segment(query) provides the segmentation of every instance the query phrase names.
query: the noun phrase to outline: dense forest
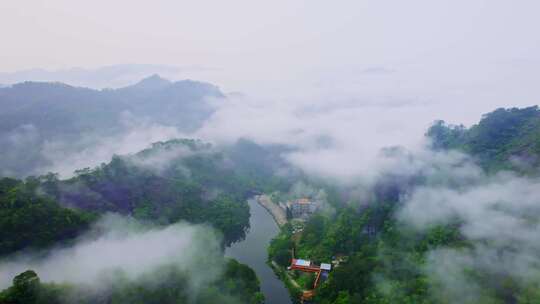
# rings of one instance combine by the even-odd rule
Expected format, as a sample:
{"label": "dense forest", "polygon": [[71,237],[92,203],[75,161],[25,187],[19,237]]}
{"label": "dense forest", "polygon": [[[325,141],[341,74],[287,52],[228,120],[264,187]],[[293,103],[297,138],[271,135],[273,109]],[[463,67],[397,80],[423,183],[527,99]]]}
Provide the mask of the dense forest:
{"label": "dense forest", "polygon": [[[246,140],[241,140],[234,145],[223,149],[217,149],[211,145],[197,140],[180,139],[154,143],[151,147],[133,155],[116,156],[108,163],[92,169],[88,168],[77,171],[75,177],[63,180],[53,173],[37,177],[28,177],[24,181],[10,178],[0,179],[0,213],[1,255],[5,257],[9,254],[41,250],[59,246],[68,246],[104,214],[110,212],[118,213],[157,225],[164,226],[181,221],[192,223],[209,224],[221,233],[223,246],[243,239],[249,226],[249,208],[245,198],[263,191],[285,190],[291,182],[285,177],[277,178],[274,173],[283,163],[276,160],[276,152],[284,149],[279,147],[266,149]],[[0,296],[0,303],[55,303],[63,301],[82,303],[176,303],[260,303],[263,297],[259,290],[258,280],[252,270],[231,259],[226,264],[223,274],[194,298],[186,289],[188,274],[166,268],[158,275],[167,277],[163,284],[155,285],[122,280],[121,276],[104,298],[102,293],[74,300],[81,286],[51,283],[39,283],[38,275],[29,270],[15,278],[13,287],[4,291]],[[28,297],[33,300],[20,300]]]}
{"label": "dense forest", "polygon": [[438,121],[428,130],[427,135],[432,141],[433,149],[457,149],[474,156],[485,169],[492,172],[507,169],[523,171],[533,168],[537,168],[540,164],[540,109],[536,106],[523,108],[498,109],[485,115],[479,123],[469,128],[459,125],[448,124],[443,121]]}
{"label": "dense forest", "polygon": [[210,145],[196,140],[180,139],[155,143],[149,148],[133,155],[116,156],[109,162],[93,169],[89,168],[78,170],[75,177],[65,180],[52,173],[37,177],[29,177],[24,181],[8,178],[1,179],[0,196],[2,219],[2,252],[8,253],[30,247],[41,247],[76,236],[87,227],[101,213],[114,212],[165,225],[183,220],[192,223],[209,223],[224,234],[224,245],[241,240],[249,226],[249,208],[245,201],[249,196],[259,192],[288,189],[291,179],[284,177],[276,177],[274,173],[283,164],[276,160],[276,153],[266,149],[244,139],[224,150],[217,150]]}
{"label": "dense forest", "polygon": [[29,179],[25,182],[16,179],[4,178],[0,180],[0,256],[26,249],[36,249],[45,248],[55,243],[72,239],[88,228],[90,224],[96,217],[93,213],[63,207],[55,200],[34,194],[39,186],[39,181],[35,179]]}
{"label": "dense forest", "polygon": [[[241,240],[249,227],[249,209],[245,199],[257,193],[287,194],[299,180],[324,192],[325,209],[310,217],[303,225],[301,233],[290,223],[284,226],[268,248],[269,258],[283,270],[289,265],[292,251],[296,257],[308,258],[316,263],[339,261],[325,282],[317,287],[314,303],[333,304],[348,303],[537,303],[540,299],[538,291],[540,273],[533,266],[526,277],[518,275],[510,268],[493,268],[489,264],[504,264],[508,256],[521,260],[522,241],[535,233],[539,214],[536,206],[526,205],[528,212],[502,204],[504,199],[488,208],[519,222],[523,239],[500,240],[484,236],[471,235],[468,215],[455,210],[444,220],[430,222],[421,229],[404,215],[414,195],[431,191],[436,195],[419,198],[426,201],[456,192],[455,200],[479,187],[494,184],[490,191],[511,182],[512,191],[524,184],[534,188],[540,162],[540,110],[536,107],[520,109],[499,109],[483,116],[479,123],[469,128],[436,121],[426,134],[430,141],[427,160],[397,148],[386,151],[385,157],[398,157],[400,161],[414,163],[417,169],[407,173],[384,172],[370,190],[369,200],[361,201],[356,198],[354,185],[345,186],[326,180],[312,179],[292,167],[280,156],[292,149],[285,146],[260,146],[248,140],[240,140],[231,146],[217,147],[199,140],[179,139],[155,143],[149,148],[134,154],[117,156],[98,167],[79,169],[73,178],[62,179],[54,173],[20,180],[5,178],[0,181],[1,247],[3,255],[33,249],[43,249],[59,244],[67,245],[89,227],[102,213],[111,212],[127,215],[158,225],[168,225],[180,221],[209,224],[223,235],[223,246]],[[215,303],[216,299],[221,303],[261,303],[262,299],[257,279],[253,271],[233,260],[228,260],[221,275],[200,291],[194,299],[185,289],[189,275],[173,267],[161,269],[159,276],[167,279],[156,285],[126,280],[120,275],[105,295],[86,293],[80,299],[80,286],[40,282],[39,275],[30,270],[15,277],[12,286],[0,293],[0,303],[55,303],[68,300],[80,303]],[[453,278],[456,272],[476,289],[461,293],[463,289],[452,290],[432,268],[443,267],[442,277]],[[471,260],[462,267],[449,256],[446,267],[437,257],[448,253],[461,254]],[[494,248],[490,263],[484,263],[482,254]],[[296,302],[300,290],[286,282]],[[474,197],[467,204],[480,204],[486,194]],[[306,289],[313,281],[304,277],[301,282]]]}
{"label": "dense forest", "polygon": [[[450,265],[443,276],[450,277],[457,272],[480,289],[470,296],[463,285],[455,294],[450,291],[428,271],[434,254],[442,252],[474,252],[481,256],[481,248],[495,247],[499,257],[492,257],[491,263],[503,263],[505,255],[523,250],[515,241],[500,246],[492,244],[501,241],[496,239],[468,239],[465,219],[456,216],[445,222],[431,224],[425,229],[420,230],[402,219],[403,202],[415,189],[436,186],[434,192],[444,194],[443,183],[449,183],[451,187],[468,191],[466,179],[453,184],[451,177],[440,174],[433,179],[425,170],[407,177],[393,178],[381,178],[373,191],[373,199],[365,204],[347,200],[346,190],[326,185],[327,191],[341,192],[342,196],[327,200],[335,209],[335,213],[320,213],[309,218],[300,234],[294,234],[290,224],[284,226],[269,248],[269,257],[284,268],[290,264],[291,249],[297,257],[310,259],[317,263],[339,260],[341,264],[331,272],[327,281],[318,287],[314,302],[327,304],[354,303],[539,303],[540,297],[537,287],[539,283],[540,272],[534,269],[528,269],[532,274],[524,278],[509,269],[496,271],[478,261],[469,263],[463,271]],[[503,179],[512,174],[534,176],[538,171],[540,152],[540,110],[536,107],[520,109],[499,109],[483,116],[482,120],[471,128],[449,125],[441,121],[436,121],[426,134],[432,139],[432,150],[448,158],[452,150],[464,151],[473,158],[470,162],[466,156],[452,165],[451,169],[467,168],[484,178],[480,183],[488,183],[490,179]],[[533,232],[538,222],[536,209],[526,216],[522,215],[520,210],[508,209],[504,214],[515,212],[513,220],[524,220]],[[478,173],[470,163],[475,163],[482,167],[485,173]],[[291,293],[300,294],[297,288],[289,286]],[[469,204],[482,204],[472,200]]]}
{"label": "dense forest", "polygon": [[106,291],[93,292],[82,286],[78,286],[67,284],[41,283],[38,274],[31,270],[26,271],[16,276],[13,280],[13,285],[0,293],[0,304],[12,304],[16,303],[27,304],[84,303],[92,304],[96,303],[195,303],[199,304],[212,303],[239,303],[262,304],[265,297],[260,293],[258,280],[254,272],[248,267],[233,260],[228,260],[221,276],[215,277],[213,281],[195,292],[188,282],[189,274],[181,271],[170,265],[165,265],[153,273],[147,273],[137,281],[126,280],[121,273],[113,273],[112,283]]}
{"label": "dense forest", "polygon": [[[272,166],[265,169],[265,150],[248,141],[241,141],[226,151],[216,150],[210,145],[200,141],[183,139],[154,143],[152,147],[133,155],[123,156],[114,156],[110,163],[95,168],[78,170],[75,177],[65,180],[60,180],[54,175],[50,174],[42,177],[42,190],[65,206],[97,212],[115,212],[132,215],[137,218],[166,224],[184,220],[193,223],[209,223],[223,233],[226,244],[242,239],[249,226],[249,210],[245,200],[251,195],[260,191],[285,188],[289,185],[287,179],[275,177]],[[262,149],[257,153],[260,163],[250,163],[244,155],[251,154],[256,147]],[[272,158],[272,153],[268,152],[267,157]]]}
{"label": "dense forest", "polygon": [[537,85],[540,66],[540,0],[354,1],[106,1],[32,1],[0,0],[2,55],[0,62],[0,304],[223,304],[540,304],[540,92]]}

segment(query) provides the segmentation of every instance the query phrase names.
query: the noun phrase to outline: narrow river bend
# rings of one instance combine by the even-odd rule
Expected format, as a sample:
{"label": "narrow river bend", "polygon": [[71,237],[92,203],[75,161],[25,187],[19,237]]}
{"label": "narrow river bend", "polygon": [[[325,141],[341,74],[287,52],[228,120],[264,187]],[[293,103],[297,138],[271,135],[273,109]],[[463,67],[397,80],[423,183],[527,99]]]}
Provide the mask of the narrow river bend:
{"label": "narrow river bend", "polygon": [[230,247],[226,249],[225,255],[236,259],[240,262],[248,265],[255,271],[261,282],[261,288],[266,300],[265,303],[270,304],[287,304],[291,302],[288,292],[283,283],[279,280],[270,267],[266,264],[267,256],[267,249],[271,239],[278,234],[279,228],[269,213],[253,199],[248,200],[251,214],[250,219],[250,229],[244,240],[234,244]]}

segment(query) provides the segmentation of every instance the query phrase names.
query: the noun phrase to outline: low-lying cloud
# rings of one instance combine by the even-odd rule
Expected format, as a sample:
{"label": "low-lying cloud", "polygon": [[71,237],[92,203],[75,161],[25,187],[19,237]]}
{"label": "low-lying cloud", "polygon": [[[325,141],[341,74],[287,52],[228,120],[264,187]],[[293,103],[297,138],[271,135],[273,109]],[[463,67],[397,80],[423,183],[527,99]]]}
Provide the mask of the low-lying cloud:
{"label": "low-lying cloud", "polygon": [[459,231],[470,245],[462,248],[441,247],[429,251],[423,271],[433,280],[434,295],[449,300],[453,303],[476,303],[491,296],[485,293],[484,285],[500,287],[511,278],[517,288],[526,288],[528,284],[540,281],[540,221],[540,180],[504,172],[491,176],[486,175],[477,167],[470,163],[456,162],[446,162],[451,165],[442,175],[432,174],[441,170],[426,172],[426,184],[416,188],[402,199],[403,207],[399,213],[399,217],[403,222],[423,231],[435,226],[459,223]]}
{"label": "low-lying cloud", "polygon": [[[29,269],[36,271],[43,282],[68,283],[100,291],[107,290],[111,283],[108,279],[112,273],[120,273],[129,280],[137,280],[161,266],[175,267],[179,270],[189,273],[189,284],[195,293],[200,285],[214,280],[221,272],[222,255],[219,238],[210,227],[180,223],[164,227],[149,226],[128,218],[117,215],[106,215],[96,223],[92,230],[79,238],[72,246],[53,249],[44,253],[26,254],[6,258],[0,262],[0,290],[9,287],[14,276]],[[199,263],[204,263],[205,267],[201,268]]]}
{"label": "low-lying cloud", "polygon": [[169,140],[169,139],[183,137],[182,133],[175,127],[161,124],[135,116],[126,111],[120,118],[121,126],[120,130],[111,130],[110,134],[103,134],[91,131],[82,133],[76,138],[63,138],[59,136],[55,138],[46,139],[34,125],[24,125],[16,129],[5,136],[0,136],[0,143],[4,143],[9,148],[2,152],[3,156],[0,162],[0,175],[23,177],[29,175],[40,175],[50,172],[57,173],[63,178],[68,178],[73,176],[76,170],[89,167],[91,168],[110,161],[113,155],[124,155],[138,152],[148,147],[153,142]]}
{"label": "low-lying cloud", "polygon": [[424,133],[434,119],[432,106],[414,102],[404,105],[398,105],[358,100],[348,100],[343,98],[325,99],[262,101],[249,98],[229,98],[223,104],[196,134],[197,137],[216,142],[232,142],[239,138],[247,138],[262,144],[283,144],[295,147],[294,151],[283,155],[291,164],[303,169],[306,173],[321,177],[334,178],[342,182],[348,182],[361,180],[372,181],[376,178],[378,173],[385,165],[385,159],[379,157],[381,149],[391,146],[404,146],[411,150],[420,149],[424,144]]}

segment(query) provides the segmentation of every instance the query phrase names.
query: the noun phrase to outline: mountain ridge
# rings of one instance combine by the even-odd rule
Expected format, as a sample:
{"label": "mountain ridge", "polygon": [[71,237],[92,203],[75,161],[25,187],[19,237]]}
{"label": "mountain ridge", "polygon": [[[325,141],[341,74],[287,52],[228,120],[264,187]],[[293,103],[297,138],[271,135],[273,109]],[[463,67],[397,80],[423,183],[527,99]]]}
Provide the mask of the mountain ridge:
{"label": "mountain ridge", "polygon": [[[47,155],[42,155],[40,151],[45,151],[45,145],[70,142],[70,148],[80,152],[91,145],[87,141],[107,137],[113,137],[130,132],[132,126],[126,122],[126,117],[149,124],[173,128],[183,132],[191,132],[200,127],[215,111],[214,100],[225,98],[219,87],[209,83],[191,80],[184,80],[172,82],[156,75],[129,86],[117,89],[106,89],[98,90],[90,88],[79,87],[57,82],[24,82],[0,89],[0,145],[6,147],[4,159],[0,159],[0,175],[24,176],[36,173],[35,170],[48,165]],[[21,154],[26,155],[25,160],[19,158]]]}

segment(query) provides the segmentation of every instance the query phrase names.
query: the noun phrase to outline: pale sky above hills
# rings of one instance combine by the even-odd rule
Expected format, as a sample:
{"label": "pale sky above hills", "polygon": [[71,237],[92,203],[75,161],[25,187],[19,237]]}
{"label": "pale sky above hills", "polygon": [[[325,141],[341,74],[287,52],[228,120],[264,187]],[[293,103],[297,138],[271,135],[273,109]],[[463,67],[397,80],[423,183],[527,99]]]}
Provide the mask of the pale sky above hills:
{"label": "pale sky above hills", "polygon": [[481,114],[501,106],[525,106],[538,103],[538,71],[540,67],[539,2],[534,0],[512,1],[498,0],[322,1],[305,0],[293,1],[178,1],[174,0],[148,1],[104,1],[43,0],[27,1],[4,0],[0,2],[2,57],[0,71],[5,72],[34,68],[59,69],[78,67],[93,69],[103,66],[123,63],[140,64],[160,64],[180,67],[191,66],[201,67],[178,74],[178,78],[192,78],[215,83],[226,92],[241,91],[255,98],[263,97],[274,100],[324,100],[324,104],[443,104],[427,121],[436,117],[466,123],[476,122]]}
{"label": "pale sky above hills", "polygon": [[[540,67],[540,20],[536,17],[540,7],[539,1],[470,0],[352,1],[237,1],[104,1],[41,0],[29,1],[4,0],[0,4],[2,55],[0,71],[5,72],[33,68],[58,69],[76,67],[92,68],[121,63],[144,63],[212,67],[210,71],[194,73],[194,77],[216,82],[229,90],[288,90],[297,86],[325,89],[342,85],[359,87],[365,78],[376,77],[382,85],[415,90],[426,81],[443,89],[468,90],[460,85],[459,79],[465,78],[468,85],[477,86],[487,85],[503,77],[512,83],[514,77],[529,86],[533,71],[529,67]],[[383,81],[393,72],[402,75],[390,77],[388,85]]]}

